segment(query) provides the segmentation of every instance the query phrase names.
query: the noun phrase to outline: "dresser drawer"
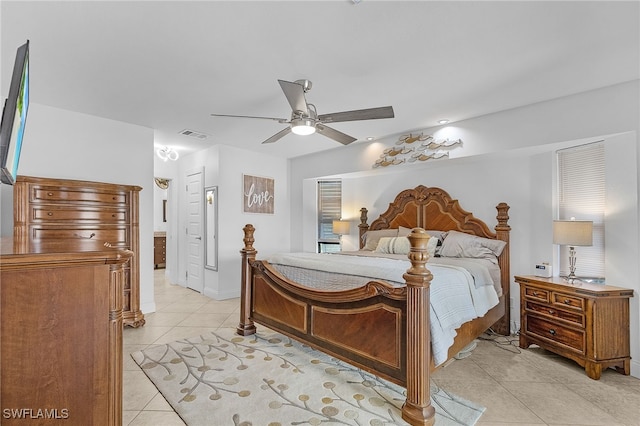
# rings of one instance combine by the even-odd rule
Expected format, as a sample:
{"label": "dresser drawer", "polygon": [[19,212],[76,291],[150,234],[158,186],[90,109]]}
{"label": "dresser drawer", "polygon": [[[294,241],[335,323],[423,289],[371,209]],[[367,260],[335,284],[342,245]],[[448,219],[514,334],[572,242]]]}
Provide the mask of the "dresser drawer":
{"label": "dresser drawer", "polygon": [[533,287],[526,286],[525,291],[525,297],[532,299],[535,299],[544,302],[548,302],[549,300],[549,291]]}
{"label": "dresser drawer", "polygon": [[31,218],[33,222],[64,221],[110,223],[125,223],[127,219],[127,209],[118,209],[96,208],[81,206],[53,206],[33,205]]}
{"label": "dresser drawer", "polygon": [[565,307],[569,307],[577,310],[584,313],[585,307],[584,308],[585,300],[580,297],[572,296],[561,293],[556,292],[552,292],[551,297],[551,302],[553,305],[557,305]]}
{"label": "dresser drawer", "polygon": [[128,248],[130,243],[127,227],[123,226],[106,228],[88,227],[80,227],[76,226],[72,227],[40,227],[36,225],[31,227],[31,238],[37,240],[58,239],[70,239],[81,238],[92,239],[103,242],[107,242],[116,247],[124,248]]}
{"label": "dresser drawer", "polygon": [[530,311],[560,319],[574,323],[584,327],[584,316],[579,313],[568,311],[562,310],[552,306],[535,303],[536,302],[526,301],[526,309]]}
{"label": "dresser drawer", "polygon": [[584,331],[568,328],[554,322],[545,320],[534,316],[529,316],[526,320],[526,332],[564,345],[572,348],[580,352],[584,352]]}
{"label": "dresser drawer", "polygon": [[84,202],[91,203],[116,204],[127,204],[127,194],[120,192],[96,191],[77,189],[64,189],[42,186],[33,186],[31,197],[33,202],[76,202],[80,203]]}

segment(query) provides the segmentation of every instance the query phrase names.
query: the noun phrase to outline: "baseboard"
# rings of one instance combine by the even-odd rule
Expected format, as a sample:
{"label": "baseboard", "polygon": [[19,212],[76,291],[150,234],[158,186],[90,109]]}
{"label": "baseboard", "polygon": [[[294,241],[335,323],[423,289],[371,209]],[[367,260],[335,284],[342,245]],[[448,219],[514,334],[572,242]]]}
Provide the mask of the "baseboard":
{"label": "baseboard", "polygon": [[640,361],[632,360],[631,363],[631,376],[635,377],[640,379]]}
{"label": "baseboard", "polygon": [[227,292],[219,292],[209,288],[204,288],[204,295],[215,300],[225,300],[240,297],[240,291],[238,290]]}

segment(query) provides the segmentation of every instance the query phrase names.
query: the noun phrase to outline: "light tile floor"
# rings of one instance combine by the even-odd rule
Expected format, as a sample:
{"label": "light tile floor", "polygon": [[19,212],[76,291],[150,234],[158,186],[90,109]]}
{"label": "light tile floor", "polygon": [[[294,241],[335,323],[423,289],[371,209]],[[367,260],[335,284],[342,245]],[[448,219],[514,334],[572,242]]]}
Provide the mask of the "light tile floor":
{"label": "light tile floor", "polygon": [[[542,425],[566,426],[571,425],[614,426],[619,425],[640,426],[640,379],[621,375],[612,370],[605,371],[599,381],[590,380],[577,364],[535,347],[525,350],[517,349],[517,342],[510,344],[502,337],[495,341],[481,340],[471,356],[452,362],[434,374],[433,379],[437,385],[453,393],[488,407],[477,425],[482,426],[515,425],[519,426]],[[169,283],[164,276],[164,270],[155,270],[155,296],[157,312],[145,315],[146,324],[138,329],[124,328],[124,356],[123,425],[137,425],[170,426],[184,424],[128,354],[155,344],[161,344],[224,327],[236,328],[239,317],[239,300],[215,301],[183,287]]]}

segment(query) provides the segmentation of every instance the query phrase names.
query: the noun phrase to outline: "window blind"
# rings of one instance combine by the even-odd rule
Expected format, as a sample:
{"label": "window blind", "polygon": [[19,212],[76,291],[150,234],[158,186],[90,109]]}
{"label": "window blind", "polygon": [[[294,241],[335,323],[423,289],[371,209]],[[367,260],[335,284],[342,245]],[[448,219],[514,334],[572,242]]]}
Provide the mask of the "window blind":
{"label": "window blind", "polygon": [[[604,260],[605,248],[604,234],[605,226],[604,218],[605,208],[605,161],[604,142],[597,142],[557,151],[558,177],[558,220],[569,220],[573,217],[577,220],[588,220],[593,221],[593,245],[589,247],[585,246],[576,247],[576,275],[583,277],[596,277],[603,278],[605,274]],[[560,274],[566,276],[569,272],[569,246],[560,246]]]}
{"label": "window blind", "polygon": [[341,219],[341,209],[342,205],[341,192],[341,181],[337,180],[332,180],[328,181],[318,181],[318,242],[339,242],[339,235],[333,234],[333,221]]}

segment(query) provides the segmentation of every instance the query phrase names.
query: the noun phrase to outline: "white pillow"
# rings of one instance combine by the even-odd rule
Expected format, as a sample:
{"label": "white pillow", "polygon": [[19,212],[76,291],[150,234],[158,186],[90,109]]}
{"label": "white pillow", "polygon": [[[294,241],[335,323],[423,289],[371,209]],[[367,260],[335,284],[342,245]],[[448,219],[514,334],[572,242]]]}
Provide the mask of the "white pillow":
{"label": "white pillow", "polygon": [[447,235],[442,244],[439,254],[444,257],[454,257],[483,258],[488,259],[497,264],[497,258],[502,252],[506,245],[506,241],[485,238],[451,230]]}
{"label": "white pillow", "polygon": [[[375,251],[380,253],[399,254],[408,254],[410,250],[410,240],[406,237],[384,237],[380,239]],[[434,257],[438,239],[433,237],[430,237],[427,244],[427,251],[430,257]]]}
{"label": "white pillow", "polygon": [[398,229],[385,229],[381,230],[371,230],[366,232],[363,236],[365,242],[364,246],[362,250],[374,251],[377,247],[380,238],[385,237],[394,237],[398,236]]}
{"label": "white pillow", "polygon": [[380,253],[399,254],[408,254],[410,250],[410,243],[408,237],[381,237],[375,250],[375,251]]}

